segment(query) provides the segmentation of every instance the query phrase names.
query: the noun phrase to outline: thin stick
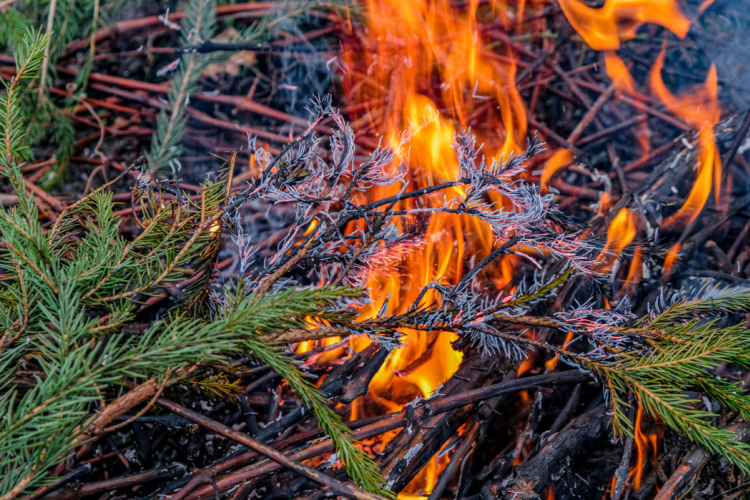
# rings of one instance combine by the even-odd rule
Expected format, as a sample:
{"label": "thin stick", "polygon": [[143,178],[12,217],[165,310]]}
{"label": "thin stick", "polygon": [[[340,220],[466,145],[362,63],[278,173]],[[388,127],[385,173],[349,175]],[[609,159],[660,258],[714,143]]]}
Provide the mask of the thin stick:
{"label": "thin stick", "polygon": [[254,451],[303,476],[320,484],[330,492],[359,500],[384,500],[380,496],[366,492],[330,477],[293,460],[282,453],[264,444],[257,442],[243,433],[236,431],[202,415],[163,398],[159,398],[156,404],[176,414],[214,431],[228,438],[243,444]]}
{"label": "thin stick", "polygon": [[[51,41],[46,44],[44,52],[44,58],[42,64],[38,100],[39,105],[42,104],[44,97],[44,91],[48,69],[49,63],[50,49]],[[48,34],[52,32],[53,24],[56,8],[57,0],[51,0],[50,4],[46,29]]]}
{"label": "thin stick", "polygon": [[157,400],[161,395],[171,375],[171,369],[169,366],[163,380],[151,400],[138,412],[133,416],[124,421],[106,428],[103,428],[98,431],[98,434],[102,434],[111,432],[127,426],[134,422],[144,415],[155,405]]}
{"label": "thin stick", "polygon": [[604,105],[607,103],[614,93],[615,89],[614,84],[611,84],[599,97],[566,140],[572,144],[575,144],[578,140],[583,132],[594,119]]}
{"label": "thin stick", "polygon": [[[587,375],[575,369],[570,371],[550,373],[502,382],[450,396],[439,397],[429,400],[412,412],[404,410],[374,418],[375,422],[361,427],[352,433],[355,440],[367,439],[390,431],[421,422],[442,413],[470,404],[505,394],[510,394],[544,385],[558,385],[582,382],[591,378]],[[222,491],[247,481],[281,469],[279,465],[271,463],[265,463],[237,473],[223,477],[216,482]],[[333,451],[333,445],[330,439],[318,442],[294,454],[292,458],[298,461],[306,460]],[[290,437],[284,442],[274,443],[275,447],[291,445],[307,435],[299,435]],[[203,488],[189,495],[189,500],[196,500],[210,493],[209,488]],[[364,418],[361,422],[369,420]]]}
{"label": "thin stick", "polygon": [[741,125],[731,145],[729,150],[722,161],[722,165],[724,166],[724,170],[722,174],[722,181],[726,178],[730,165],[733,161],[750,127],[750,108],[745,116]]}

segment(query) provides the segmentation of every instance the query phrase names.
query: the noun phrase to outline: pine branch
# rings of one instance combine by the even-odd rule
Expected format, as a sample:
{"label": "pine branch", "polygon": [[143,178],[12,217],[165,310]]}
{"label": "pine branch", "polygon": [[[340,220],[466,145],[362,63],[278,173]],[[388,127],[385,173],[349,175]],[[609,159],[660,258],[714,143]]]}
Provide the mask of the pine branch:
{"label": "pine branch", "polygon": [[0,97],[0,157],[0,165],[5,169],[12,169],[14,162],[14,158],[25,155],[28,146],[23,139],[23,122],[20,116],[19,102],[20,103],[21,82],[30,78],[40,69],[49,40],[49,34],[36,33],[29,31],[23,41],[19,46],[16,61],[16,74],[9,84],[5,83],[6,95]]}
{"label": "pine branch", "polygon": [[[171,111],[169,117],[163,109],[157,119],[157,133],[153,138],[149,155],[150,172],[163,172],[178,155],[177,148],[183,137],[187,120],[185,111],[190,97],[200,91],[197,81],[210,60],[203,54],[193,52],[184,55],[179,59],[177,71],[171,81],[171,91],[168,98]],[[185,16],[182,23],[182,47],[189,47],[210,39],[214,30],[216,5],[214,0],[189,0],[185,9]]]}

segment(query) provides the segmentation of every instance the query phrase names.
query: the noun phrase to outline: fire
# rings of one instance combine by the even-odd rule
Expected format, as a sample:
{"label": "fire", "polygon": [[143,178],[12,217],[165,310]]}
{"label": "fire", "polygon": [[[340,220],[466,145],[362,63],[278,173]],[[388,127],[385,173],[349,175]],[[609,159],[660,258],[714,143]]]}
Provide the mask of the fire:
{"label": "fire", "polygon": [[[644,23],[653,23],[665,27],[681,38],[685,38],[691,22],[681,12],[675,0],[607,0],[602,8],[592,8],[577,0],[560,0],[560,5],[569,22],[593,49],[605,51],[604,55],[607,74],[619,92],[626,92],[639,98],[633,79],[623,61],[615,52],[620,46],[621,41],[634,38],[638,27]],[[698,131],[699,151],[697,179],[683,207],[675,214],[665,220],[665,227],[678,222],[684,224],[692,222],[701,211],[709,196],[713,185],[717,201],[720,193],[721,166],[714,137],[713,128],[718,122],[721,112],[717,97],[717,80],[715,66],[711,67],[704,86],[693,93],[680,97],[673,96],[664,84],[660,74],[664,61],[664,50],[651,70],[650,85],[653,91],[669,110]],[[649,149],[647,134],[641,133],[638,138],[644,155]],[[707,0],[700,6],[699,15],[713,1]]]}
{"label": "fire", "polygon": [[676,0],[607,0],[601,8],[593,8],[589,7],[579,0],[560,0],[560,5],[569,22],[584,39],[589,46],[595,50],[615,50],[619,48],[621,40],[629,40],[635,37],[637,28],[643,23],[652,23],[667,28],[681,38],[686,37],[691,22],[681,13]]}
{"label": "fire", "polygon": [[634,292],[643,275],[643,253],[639,244],[634,251],[627,277],[622,291],[629,296]]}
{"label": "fire", "polygon": [[[637,101],[641,102],[645,99],[636,89],[634,81],[626,65],[616,52],[612,50],[605,50],[604,55],[606,73],[619,93],[627,93],[634,97]],[[644,114],[644,119],[638,127],[636,134],[642,153],[645,155],[649,152],[650,148],[648,126]]]}
{"label": "fire", "polygon": [[573,163],[574,159],[572,151],[568,149],[562,149],[554,153],[545,164],[540,180],[540,184],[542,191],[547,191],[549,182],[554,174],[559,170]]}
{"label": "fire", "polygon": [[604,248],[597,259],[599,272],[606,272],[610,270],[624,248],[632,242],[635,237],[637,231],[633,214],[629,209],[622,208],[611,222],[607,234],[607,240]]}
{"label": "fire", "polygon": [[673,270],[673,268],[679,257],[681,249],[681,243],[678,242],[669,250],[664,262],[663,266],[664,272],[663,271],[662,281],[666,283],[666,281]]}
{"label": "fire", "polygon": [[640,489],[640,482],[642,477],[643,469],[647,453],[646,449],[648,446],[648,442],[641,430],[642,410],[641,406],[639,405],[636,419],[634,427],[634,440],[637,450],[637,461],[636,466],[631,475],[634,475],[634,485],[636,490]]}
{"label": "fire", "polygon": [[658,448],[658,437],[655,433],[644,434],[642,427],[642,409],[639,404],[634,428],[634,442],[637,452],[637,461],[633,469],[630,474],[629,479],[633,481],[634,490],[639,490],[644,470],[644,466],[647,458],[650,451],[653,452],[654,460],[656,459]]}
{"label": "fire", "polygon": [[618,56],[616,52],[611,50],[604,51],[605,68],[606,73],[619,92],[626,92],[632,95],[636,95],[635,85],[632,77],[628,69],[622,59]]}
{"label": "fire", "polygon": [[[472,130],[484,146],[482,153],[495,159],[523,149],[528,131],[526,109],[515,83],[517,68],[512,51],[488,50],[494,43],[483,21],[497,19],[506,30],[522,22],[526,1],[520,0],[513,10],[502,0],[490,0],[488,10],[480,0],[364,0],[368,12],[365,33],[340,55],[347,101],[363,105],[363,115],[351,123],[355,131],[374,130],[384,143],[397,137],[404,130],[424,122],[424,117],[439,109],[441,114],[418,132],[397,160],[409,164],[409,189],[416,189],[457,177],[458,163],[451,142],[456,131],[478,122],[481,126]],[[465,270],[465,255],[487,255],[494,246],[491,228],[473,218],[445,213],[433,213],[400,222],[425,226],[426,235],[416,251],[402,255],[398,264],[391,270],[376,269],[366,275],[364,286],[368,288],[373,302],[361,312],[361,319],[374,317],[384,306],[388,314],[402,313],[410,308],[422,288],[440,278],[443,284],[457,284]],[[691,23],[680,11],[676,0],[607,0],[602,8],[590,8],[580,0],[559,0],[565,16],[590,47],[604,52],[607,73],[618,91],[640,98],[631,75],[616,51],[623,40],[633,39],[640,24],[655,23],[684,38]],[[426,397],[455,373],[462,356],[451,348],[452,334],[438,332],[406,331],[405,347],[394,351],[371,382],[369,395],[354,402],[352,419],[370,415],[374,404],[393,412],[417,396]],[[631,211],[623,208],[611,222],[605,249],[596,261],[603,272],[609,271],[624,248],[634,241],[638,222]],[[488,266],[478,278],[502,290],[513,278],[513,258],[507,257]],[[422,491],[430,491],[441,469],[434,459],[400,495],[410,499]],[[544,190],[556,171],[574,162],[573,152],[566,149],[557,151],[545,164],[541,181]],[[699,185],[717,178],[716,158],[705,153],[701,165],[710,165],[699,172]],[[690,106],[690,96],[679,98],[667,94],[662,98],[669,109],[678,114]],[[365,203],[367,198],[393,196],[399,186],[373,188],[369,193],[357,195],[357,203]],[[638,247],[628,273],[628,282],[637,280],[643,266]],[[699,125],[706,143],[713,140],[711,129],[715,113]],[[692,194],[684,209],[695,211],[703,195]],[[351,341],[352,349],[361,350],[370,342],[359,337]],[[397,204],[396,210],[415,208],[413,198]],[[427,303],[439,299],[433,289],[428,291],[421,303]],[[641,148],[645,155],[649,147],[647,134],[640,134]],[[458,186],[446,196],[461,198],[465,193]],[[715,75],[713,95],[708,81],[704,93],[715,101]],[[600,210],[612,204],[608,197],[601,200]],[[549,370],[556,368],[556,358],[545,363]],[[503,199],[491,192],[492,200],[502,204]],[[394,433],[383,438],[384,446]],[[532,367],[530,360],[523,368]]]}
{"label": "fire", "polygon": [[678,212],[665,220],[664,224],[669,225],[679,222],[685,224],[692,222],[698,215],[707,201],[713,184],[715,198],[719,200],[721,177],[721,161],[718,154],[714,134],[714,127],[720,119],[721,111],[717,97],[717,75],[715,65],[711,66],[704,85],[693,92],[680,97],[674,96],[666,87],[661,76],[664,60],[664,49],[651,70],[650,79],[651,88],[669,110],[698,131],[698,174],[694,185],[687,199]]}
{"label": "fire", "polygon": [[[512,57],[498,57],[482,48],[487,45],[477,19],[480,1],[471,0],[466,8],[455,8],[450,0],[367,0],[368,20],[364,52],[360,46],[344,53],[342,57],[349,67],[367,67],[367,75],[350,75],[349,102],[376,102],[364,122],[390,139],[411,126],[423,123],[431,109],[443,109],[442,114],[414,135],[406,152],[397,161],[409,162],[410,190],[458,177],[458,160],[451,144],[458,128],[467,129],[474,116],[479,112],[488,129],[472,130],[484,145],[483,154],[497,158],[521,151],[526,139],[527,127],[524,104],[515,86],[516,66]],[[422,288],[440,278],[444,284],[458,284],[466,265],[465,254],[487,255],[493,248],[493,235],[489,226],[471,217],[439,213],[407,221],[426,225],[426,235],[416,251],[404,256],[397,268],[387,273],[377,269],[367,274],[365,284],[374,300],[361,314],[362,319],[376,315],[388,299],[386,310],[391,314],[404,312],[410,308]],[[367,406],[374,403],[393,411],[416,396],[426,397],[453,375],[461,362],[461,354],[452,349],[453,335],[448,333],[407,331],[406,346],[393,352],[371,382],[368,400],[355,403],[352,419],[368,414]],[[513,275],[512,258],[504,258],[486,268],[481,278],[501,289],[509,283]],[[403,492],[402,497],[431,490],[439,473],[438,462],[433,460]],[[384,197],[395,194],[399,186],[374,188],[367,196]],[[370,342],[365,339],[352,340],[352,348],[359,351]],[[414,208],[414,201],[409,199],[396,206],[396,210]],[[462,198],[466,195],[461,188],[455,188],[446,196]],[[431,289],[422,300],[426,304],[439,298]],[[498,2],[493,2],[493,11],[504,14],[507,10]],[[440,79],[439,88],[434,85],[434,78]],[[357,200],[364,204],[364,195]],[[501,203],[500,196],[492,200]]]}
{"label": "fire", "polygon": [[[560,358],[556,355],[545,362],[545,368],[550,371],[554,371]],[[572,332],[568,332],[562,346],[565,347],[573,340],[575,334]]]}

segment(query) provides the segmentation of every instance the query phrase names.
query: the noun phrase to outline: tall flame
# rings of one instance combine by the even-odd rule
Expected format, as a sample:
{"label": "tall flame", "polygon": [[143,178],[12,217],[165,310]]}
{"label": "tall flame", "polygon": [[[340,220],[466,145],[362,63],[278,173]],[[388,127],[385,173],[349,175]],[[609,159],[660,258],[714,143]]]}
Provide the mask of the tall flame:
{"label": "tall flame", "polygon": [[[527,118],[524,104],[515,84],[517,66],[510,50],[505,56],[486,49],[490,41],[478,20],[480,0],[469,0],[458,5],[452,0],[365,0],[368,13],[365,36],[342,54],[347,99],[364,107],[365,114],[351,124],[355,130],[372,129],[385,141],[424,119],[430,109],[441,109],[443,113],[412,138],[409,153],[402,153],[398,161],[409,162],[409,189],[416,189],[457,177],[459,164],[450,142],[458,127],[466,128],[480,116],[483,126],[473,132],[484,145],[483,154],[495,157],[521,151],[527,132]],[[493,247],[493,234],[487,225],[469,217],[443,213],[433,213],[407,222],[426,226],[426,236],[417,251],[403,255],[395,269],[371,271],[365,278],[373,302],[361,312],[362,319],[373,317],[384,308],[389,315],[408,311],[422,288],[440,277],[445,284],[456,284],[461,279],[466,255],[486,255]],[[637,27],[644,23],[659,24],[684,39],[691,22],[681,13],[676,0],[607,0],[602,8],[590,8],[580,0],[558,0],[565,16],[590,47],[605,51],[606,70],[617,90],[639,97],[627,67],[615,52],[622,41],[635,38]],[[406,346],[393,352],[372,381],[369,395],[356,401],[352,419],[371,413],[370,406],[377,405],[393,411],[416,396],[428,396],[440,383],[446,381],[457,369],[462,356],[451,348],[452,334],[436,332],[406,331]],[[680,213],[695,217],[708,195],[697,190],[699,185],[718,185],[720,170],[714,149],[706,147],[714,142],[711,128],[717,119],[715,70],[699,93],[678,98],[668,93],[656,68],[650,85],[668,108],[701,132],[701,167],[698,184]],[[610,270],[618,254],[635,239],[637,219],[625,208],[612,220],[605,249],[597,261],[603,271]],[[516,18],[504,0],[489,0],[491,14],[506,29],[523,22],[525,0],[517,1]],[[512,279],[513,260],[509,256],[484,269],[481,278],[501,289]],[[402,493],[403,499],[431,489],[439,470],[433,460]],[[542,183],[545,188],[555,171],[575,161],[570,150],[561,150],[551,157],[543,170]],[[367,195],[368,199],[393,196],[399,187],[374,187]],[[643,264],[637,258],[631,266],[628,280],[635,279]],[[354,350],[363,349],[370,341],[360,338],[351,340]],[[415,208],[414,198],[398,203],[396,210]],[[423,304],[439,298],[432,289],[421,299]],[[645,155],[649,146],[646,134],[641,134],[641,149]],[[447,196],[463,198],[464,192],[457,186]],[[689,107],[696,104],[701,107],[700,118]],[[553,370],[556,360],[547,366]],[[503,203],[499,196],[492,201]]]}
{"label": "tall flame", "polygon": [[719,200],[721,176],[721,160],[718,154],[714,134],[714,127],[720,119],[721,111],[717,97],[717,75],[715,65],[711,66],[704,85],[692,92],[679,97],[673,95],[666,87],[661,76],[665,55],[663,49],[651,71],[650,78],[651,88],[669,110],[698,131],[699,151],[698,156],[698,174],[694,185],[687,199],[678,212],[664,221],[666,226],[677,222],[686,223],[692,222],[698,215],[707,201],[713,184],[716,199]]}
{"label": "tall flame", "polygon": [[[457,125],[467,129],[473,113],[480,113],[492,126],[493,133],[479,139],[485,144],[483,154],[496,157],[522,151],[518,141],[525,140],[527,127],[524,105],[515,85],[516,67],[512,57],[488,57],[482,48],[486,44],[477,22],[478,0],[470,0],[466,9],[457,9],[447,0],[368,0],[368,48],[349,51],[343,55],[351,67],[368,67],[367,75],[352,75],[348,91],[351,101],[377,103],[370,114],[373,126],[382,121],[385,137],[395,137],[412,124],[422,123],[429,109],[448,109],[413,136],[407,153],[397,161],[409,162],[410,188],[415,189],[458,177],[458,160],[452,144]],[[434,212],[418,222],[426,225],[426,237],[417,251],[404,256],[397,268],[389,272],[373,271],[367,275],[365,285],[370,291],[372,302],[362,313],[362,318],[374,317],[384,306],[388,314],[403,313],[411,307],[422,288],[440,278],[447,284],[457,284],[461,278],[467,254],[487,255],[493,247],[493,235],[489,226],[472,217]],[[379,404],[392,411],[418,396],[426,397],[456,372],[462,355],[452,349],[453,334],[406,330],[406,346],[393,352],[371,382],[369,396],[357,402],[352,419],[368,413],[368,405]],[[484,279],[502,289],[512,278],[512,259],[499,260],[483,272]],[[437,475],[437,464],[433,460],[404,491],[403,498],[420,490],[430,491]],[[367,193],[368,197],[394,196],[399,187],[376,187]],[[370,342],[366,339],[352,340],[352,347],[359,351]],[[397,204],[396,210],[414,208],[414,201],[410,199]],[[423,305],[438,298],[432,289],[422,299]],[[446,196],[463,198],[465,194],[461,188],[455,188]],[[493,2],[493,10],[506,11],[498,2]],[[440,81],[439,92],[433,91],[435,77]]]}

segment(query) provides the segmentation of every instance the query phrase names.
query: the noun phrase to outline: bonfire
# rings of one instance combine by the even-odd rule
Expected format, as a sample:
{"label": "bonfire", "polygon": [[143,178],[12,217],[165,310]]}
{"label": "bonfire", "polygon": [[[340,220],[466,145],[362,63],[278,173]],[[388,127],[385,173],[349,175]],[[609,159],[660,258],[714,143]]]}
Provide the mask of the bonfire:
{"label": "bonfire", "polygon": [[750,9],[740,1],[583,0],[364,0],[233,2],[194,0],[140,4],[94,0],[0,1],[0,73],[6,88],[0,99],[0,312],[0,499],[413,499],[437,500],[746,498],[750,493],[750,333],[750,234],[750,110]]}

